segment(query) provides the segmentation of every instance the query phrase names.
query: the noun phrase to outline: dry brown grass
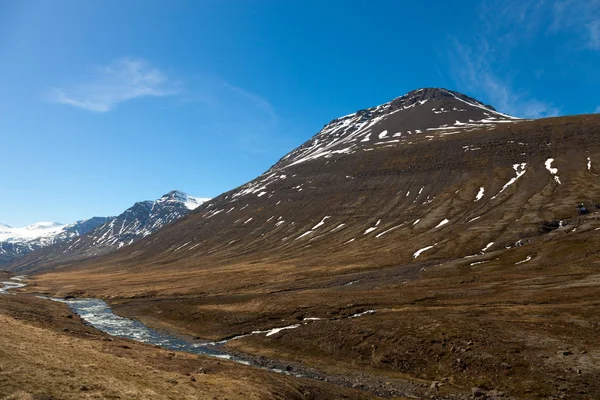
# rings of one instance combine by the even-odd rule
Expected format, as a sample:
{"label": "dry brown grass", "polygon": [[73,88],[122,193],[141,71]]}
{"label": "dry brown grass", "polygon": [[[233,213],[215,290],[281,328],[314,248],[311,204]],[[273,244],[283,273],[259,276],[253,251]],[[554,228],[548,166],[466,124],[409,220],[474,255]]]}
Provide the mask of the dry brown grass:
{"label": "dry brown grass", "polygon": [[22,391],[18,391],[10,395],[3,397],[2,400],[35,400],[33,396],[29,393]]}
{"label": "dry brown grass", "polygon": [[23,296],[5,296],[0,299],[0,326],[0,398],[15,399],[27,398],[44,399],[208,399],[335,398],[370,398],[366,394],[313,381],[299,380],[261,370],[197,355],[173,352],[126,340],[111,338],[81,324],[77,317],[66,318],[71,315],[65,305]]}
{"label": "dry brown grass", "polygon": [[[273,358],[303,362],[334,374],[365,372],[377,375],[429,383],[444,378],[448,388],[467,392],[472,385],[502,390],[517,398],[551,397],[563,392],[570,398],[594,398],[600,395],[600,386],[594,377],[600,375],[600,342],[596,336],[600,323],[600,282],[598,278],[600,240],[594,230],[597,222],[583,219],[574,233],[571,227],[534,238],[525,247],[499,251],[473,258],[452,260],[439,265],[434,264],[415,274],[410,266],[389,266],[374,268],[349,268],[326,275],[321,268],[296,269],[292,266],[278,266],[287,282],[281,282],[281,276],[272,279],[271,265],[241,265],[208,271],[176,270],[171,278],[165,271],[144,280],[137,274],[126,275],[104,294],[126,293],[132,282],[150,291],[178,282],[178,290],[187,295],[164,294],[111,300],[117,313],[138,318],[152,326],[193,336],[217,338],[295,323],[304,317],[319,317],[327,319],[269,337],[253,336],[231,342],[228,347]],[[38,277],[38,288],[68,287],[84,277],[86,271],[73,272]],[[100,296],[108,275],[87,276],[86,292]],[[379,310],[376,314],[360,319],[337,321],[333,319],[371,308]],[[220,272],[236,270],[235,279],[222,279]],[[528,255],[535,255],[529,263],[514,265]],[[487,259],[485,264],[469,265]],[[564,357],[563,350],[573,353]]]}

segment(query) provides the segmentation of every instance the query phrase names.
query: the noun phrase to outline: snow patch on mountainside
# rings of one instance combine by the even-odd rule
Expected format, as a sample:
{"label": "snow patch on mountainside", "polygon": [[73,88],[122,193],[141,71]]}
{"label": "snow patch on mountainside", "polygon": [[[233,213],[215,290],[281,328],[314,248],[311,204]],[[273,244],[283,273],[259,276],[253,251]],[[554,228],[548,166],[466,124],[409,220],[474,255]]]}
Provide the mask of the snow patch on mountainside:
{"label": "snow patch on mountainside", "polygon": [[557,175],[558,171],[558,169],[552,167],[552,162],[553,164],[554,160],[553,158],[549,158],[545,161],[545,165],[546,169],[550,172],[550,174],[554,176],[554,181],[555,179],[556,183],[560,185],[561,183],[559,176]]}

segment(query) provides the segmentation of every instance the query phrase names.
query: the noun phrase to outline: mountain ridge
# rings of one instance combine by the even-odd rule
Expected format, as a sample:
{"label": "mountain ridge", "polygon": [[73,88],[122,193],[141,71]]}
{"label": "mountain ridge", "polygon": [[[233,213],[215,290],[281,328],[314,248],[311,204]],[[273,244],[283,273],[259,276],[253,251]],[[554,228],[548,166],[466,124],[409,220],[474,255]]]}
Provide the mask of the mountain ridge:
{"label": "mountain ridge", "polygon": [[[98,217],[80,222],[74,227],[67,229],[70,235],[61,236],[57,235],[56,239],[25,253],[18,253],[18,257],[9,260],[8,268],[32,264],[36,265],[44,260],[59,262],[63,259],[81,259],[107,253],[113,250],[127,245],[142,237],[146,236],[166,225],[185,216],[209,199],[195,197],[178,190],[173,190],[153,201],[149,200],[137,202],[118,216],[102,218]],[[0,242],[0,252],[3,246]],[[85,229],[80,228],[85,225]]]}
{"label": "mountain ridge", "polygon": [[79,236],[103,224],[111,218],[109,217],[93,217],[89,219],[77,221],[71,224],[63,224],[56,222],[39,222],[20,228],[14,228],[4,224],[0,224],[0,265],[5,265],[17,259],[35,251],[54,244],[66,241]]}

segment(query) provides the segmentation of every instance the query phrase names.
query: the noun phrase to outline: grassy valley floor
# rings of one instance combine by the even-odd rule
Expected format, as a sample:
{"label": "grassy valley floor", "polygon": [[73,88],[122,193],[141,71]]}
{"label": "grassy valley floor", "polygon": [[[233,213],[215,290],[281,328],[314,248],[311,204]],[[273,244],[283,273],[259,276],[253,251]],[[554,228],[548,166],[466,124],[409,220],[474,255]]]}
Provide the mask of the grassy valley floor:
{"label": "grassy valley floor", "polygon": [[63,304],[21,295],[0,295],[0,395],[0,399],[197,399],[314,399],[328,398],[349,399],[368,399],[373,397],[363,392],[310,380],[293,378],[262,370],[212,358],[164,350],[132,341],[109,337],[87,326]]}
{"label": "grassy valley floor", "polygon": [[[110,279],[100,271],[73,270],[36,276],[28,290],[106,298],[118,314],[139,319],[152,327],[193,337],[216,339],[299,323],[300,327],[268,336],[257,334],[228,342],[227,348],[289,363],[313,367],[330,374],[344,374],[356,380],[356,387],[369,387],[374,376],[385,382],[410,381],[419,396],[439,398],[448,395],[468,394],[477,387],[497,398],[550,399],[600,399],[600,340],[597,333],[600,326],[600,266],[596,256],[600,245],[595,226],[583,222],[574,234],[571,228],[538,238],[523,247],[497,251],[471,258],[424,264],[334,268],[327,274],[323,268],[264,265],[215,267],[211,270],[170,269],[168,274],[162,270],[149,268],[143,273],[120,274],[120,280]],[[377,313],[349,319],[345,317],[371,309]],[[235,268],[237,279],[220,279]],[[274,279],[271,271],[275,268],[283,272]],[[322,318],[304,324],[304,318]]]}

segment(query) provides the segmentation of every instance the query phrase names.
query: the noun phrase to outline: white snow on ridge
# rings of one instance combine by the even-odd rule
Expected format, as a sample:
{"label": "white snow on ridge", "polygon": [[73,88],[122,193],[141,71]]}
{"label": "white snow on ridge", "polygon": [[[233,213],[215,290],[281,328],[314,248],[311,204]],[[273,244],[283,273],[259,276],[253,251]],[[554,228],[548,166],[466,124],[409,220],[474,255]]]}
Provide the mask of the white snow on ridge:
{"label": "white snow on ridge", "polygon": [[301,238],[311,234],[314,232],[311,230],[310,230],[306,232],[297,237],[295,240],[301,239]]}
{"label": "white snow on ridge", "polygon": [[349,319],[361,317],[366,315],[376,313],[376,310],[370,309],[372,310],[369,310],[351,315],[347,317]]}
{"label": "white snow on ridge", "polygon": [[551,166],[554,160],[553,158],[548,158],[545,162],[545,166],[548,171],[552,174],[554,175],[557,174],[558,170],[557,168],[552,168]]}
{"label": "white snow on ridge", "polygon": [[484,187],[480,187],[478,194],[476,196],[475,202],[476,202],[482,199],[484,195],[485,190]]}
{"label": "white snow on ridge", "polygon": [[436,229],[445,225],[449,223],[449,220],[447,219],[445,219],[441,221],[434,229]]}
{"label": "white snow on ridge", "polygon": [[335,232],[340,229],[344,227],[346,225],[343,223],[339,225],[331,230],[330,233]]}
{"label": "white snow on ridge", "polygon": [[558,177],[557,172],[558,174],[558,169],[551,166],[554,160],[553,158],[548,158],[545,162],[545,166],[548,171],[549,171],[551,175],[554,175],[554,180],[558,183],[556,184],[561,184],[560,178]]}
{"label": "white snow on ridge", "polygon": [[429,250],[433,248],[438,244],[436,242],[436,244],[425,247],[418,250],[413,254],[413,258],[417,258],[424,252]]}
{"label": "white snow on ridge", "polygon": [[589,157],[587,157],[587,169],[588,171],[591,170],[591,158]]}
{"label": "white snow on ridge", "polygon": [[455,99],[471,106],[479,108],[487,111],[492,113],[500,115],[508,119],[513,120],[520,120],[519,118],[515,117],[505,114],[499,112],[491,109],[482,105],[470,102],[462,99],[450,92],[446,91],[448,93],[454,97]]}
{"label": "white snow on ridge", "polygon": [[283,330],[294,329],[299,328],[300,326],[300,324],[293,324],[295,325],[291,325],[279,328],[275,328],[270,330],[266,332],[266,336],[271,336]]}
{"label": "white snow on ridge", "polygon": [[526,168],[527,163],[522,163],[520,164],[514,164],[513,167],[516,173],[516,177],[514,177],[505,184],[498,194],[492,197],[492,199],[494,199],[507,188],[515,182],[522,176],[524,175]]}
{"label": "white snow on ridge", "polygon": [[197,208],[204,203],[212,199],[210,198],[200,198],[188,195],[187,194],[187,198],[185,202],[184,201],[184,206],[190,210],[193,210]]}
{"label": "white snow on ridge", "polygon": [[371,227],[367,229],[364,233],[364,235],[366,235],[377,229],[381,221],[381,219],[379,219],[375,225],[374,227]]}
{"label": "white snow on ridge", "polygon": [[318,228],[323,225],[324,225],[326,219],[330,218],[332,216],[325,216],[321,221],[312,228],[312,230],[314,230]]}
{"label": "white snow on ridge", "polygon": [[488,250],[492,245],[493,247],[494,242],[491,242],[487,244],[482,250],[482,252],[484,252]]}
{"label": "white snow on ridge", "polygon": [[379,238],[384,235],[390,232],[403,226],[404,224],[403,222],[402,224],[395,226],[384,231],[380,233],[375,236],[377,238]]}
{"label": "white snow on ridge", "polygon": [[520,261],[516,263],[515,264],[515,265],[519,265],[520,264],[525,263],[531,260],[532,258],[531,256],[527,256],[525,260]]}

